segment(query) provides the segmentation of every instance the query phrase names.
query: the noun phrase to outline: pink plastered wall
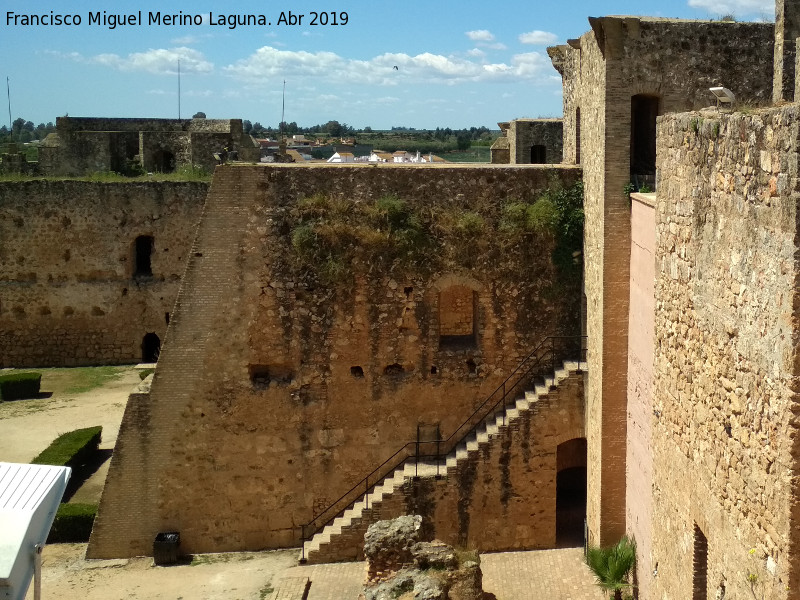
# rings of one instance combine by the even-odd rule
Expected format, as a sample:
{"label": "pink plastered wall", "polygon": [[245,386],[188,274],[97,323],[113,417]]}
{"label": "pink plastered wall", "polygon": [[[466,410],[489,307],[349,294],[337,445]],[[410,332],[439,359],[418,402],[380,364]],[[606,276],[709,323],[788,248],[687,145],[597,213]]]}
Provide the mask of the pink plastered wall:
{"label": "pink plastered wall", "polygon": [[651,562],[652,466],[651,421],[653,417],[652,393],[654,338],[655,225],[654,194],[634,194],[632,198],[631,219],[630,295],[628,331],[627,433],[626,504],[627,532],[637,542],[637,581],[640,598],[648,598],[648,585],[655,567]]}

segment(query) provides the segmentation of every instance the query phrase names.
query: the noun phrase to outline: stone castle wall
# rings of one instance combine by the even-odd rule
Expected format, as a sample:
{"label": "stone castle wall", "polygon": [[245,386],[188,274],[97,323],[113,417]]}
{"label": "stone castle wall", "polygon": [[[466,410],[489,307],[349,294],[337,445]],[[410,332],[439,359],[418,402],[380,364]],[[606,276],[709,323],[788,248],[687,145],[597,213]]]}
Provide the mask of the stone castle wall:
{"label": "stone castle wall", "polygon": [[[569,186],[579,178],[579,169],[527,167],[399,167],[289,165],[268,167],[227,166],[216,173],[148,400],[128,404],[88,554],[99,557],[148,553],[154,534],[166,528],[180,530],[187,552],[291,546],[300,542],[301,526],[416,435],[417,425],[436,425],[446,438],[542,338],[553,333],[578,334],[579,280],[565,285],[551,259],[553,239],[539,234],[503,247],[502,231],[491,229],[459,240],[439,231],[440,244],[408,271],[357,259],[339,283],[330,285],[295,265],[299,232],[293,216],[299,201],[319,195],[342,203],[367,203],[391,193],[418,211],[441,211],[443,227],[449,210],[468,210],[480,214],[487,227],[495,228],[504,199],[531,200],[557,180]],[[453,288],[471,290],[475,336],[441,335],[439,313]]]}
{"label": "stone castle wall", "polygon": [[180,166],[195,166],[212,172],[217,162],[213,155],[226,147],[237,152],[239,161],[256,162],[260,159],[260,148],[249,135],[243,135],[242,120],[186,119],[182,120],[158,119],[90,118],[58,117],[56,132],[48,136],[40,147],[38,169],[42,175],[81,176],[89,173],[111,171],[125,173],[136,162],[147,172],[169,172]]}
{"label": "stone castle wall", "polygon": [[[142,339],[149,332],[163,340],[167,327],[166,315],[172,311],[193,235],[209,186],[201,183],[106,183],[38,180],[0,183],[0,367],[98,365],[136,362],[142,359]],[[153,236],[152,276],[135,276],[135,243],[138,236]]]}
{"label": "stone castle wall", "polygon": [[[743,99],[760,100],[769,98],[772,84],[772,25],[761,24],[683,21],[632,17],[590,18],[592,30],[568,45],[549,50],[555,66],[564,75],[564,161],[573,161],[580,146],[580,161],[584,168],[585,206],[588,226],[585,237],[588,352],[593,364],[587,390],[588,447],[589,457],[587,516],[591,543],[612,544],[625,532],[628,522],[625,507],[628,343],[630,235],[630,207],[624,190],[631,177],[632,96],[641,95],[658,98],[658,114],[708,105],[712,100],[707,88],[724,82]],[[576,139],[578,109],[580,109],[580,141]]]}
{"label": "stone castle wall", "polygon": [[[725,115],[712,111],[660,117],[658,129],[659,180],[656,219],[655,356],[653,390],[653,476],[652,563],[660,567],[650,583],[653,598],[678,589],[688,595],[695,584],[704,596],[789,598],[797,595],[797,497],[798,437],[796,418],[798,253],[797,207],[800,196],[797,166],[800,119],[796,105],[754,113]],[[707,577],[698,581],[696,574],[703,537],[707,542]],[[747,578],[756,577],[752,590]]]}
{"label": "stone castle wall", "polygon": [[510,159],[510,164],[530,164],[534,162],[532,155],[532,145],[544,146],[545,156],[539,164],[558,164],[562,162],[563,129],[561,119],[517,119],[511,122],[509,131]]}

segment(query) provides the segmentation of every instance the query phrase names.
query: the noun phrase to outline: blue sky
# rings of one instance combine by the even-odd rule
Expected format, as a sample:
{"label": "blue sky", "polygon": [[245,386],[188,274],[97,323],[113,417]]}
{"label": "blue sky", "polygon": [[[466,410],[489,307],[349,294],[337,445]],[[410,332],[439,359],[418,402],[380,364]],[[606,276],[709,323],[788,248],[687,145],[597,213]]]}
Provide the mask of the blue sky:
{"label": "blue sky", "polygon": [[[560,78],[551,65],[545,47],[577,37],[588,29],[587,16],[630,14],[705,19],[731,13],[739,20],[773,20],[773,0],[572,0],[561,2],[445,0],[336,0],[267,0],[230,3],[180,0],[171,2],[3,0],[0,24],[1,75],[10,79],[12,116],[38,122],[54,121],[59,116],[178,117],[177,66],[181,61],[181,117],[204,111],[209,118],[242,118],[276,127],[281,118],[281,87],[286,80],[286,121],[309,125],[335,120],[357,127],[387,128],[401,125],[418,128],[486,126],[495,129],[497,122],[519,117],[561,116]],[[25,26],[8,15],[51,14],[77,14],[83,22],[77,26]],[[143,24],[115,28],[90,23],[90,13],[142,13]],[[148,25],[149,12],[167,14],[201,15],[201,25]],[[263,14],[273,26],[228,26],[209,23],[209,11],[215,23],[229,15]],[[334,11],[340,24],[346,11],[347,25],[310,25],[311,12],[326,13],[330,24]],[[301,25],[277,25],[281,13],[305,16]],[[7,109],[3,108],[0,122],[7,123]]]}

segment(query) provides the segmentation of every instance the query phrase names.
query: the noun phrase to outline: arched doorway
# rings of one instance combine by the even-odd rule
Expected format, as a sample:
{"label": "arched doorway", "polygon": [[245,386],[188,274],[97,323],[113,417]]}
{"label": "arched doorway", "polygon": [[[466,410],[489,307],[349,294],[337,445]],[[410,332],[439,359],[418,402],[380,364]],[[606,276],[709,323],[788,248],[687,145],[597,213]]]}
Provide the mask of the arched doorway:
{"label": "arched doorway", "polygon": [[174,171],[176,166],[174,154],[168,150],[160,149],[153,154],[153,170],[157,172],[166,173],[170,173]]}
{"label": "arched doorway", "polygon": [[575,438],[559,445],[557,450],[556,525],[556,543],[558,547],[571,547],[583,545],[584,529],[584,523],[586,512],[586,481],[587,443],[585,438]]}
{"label": "arched doorway", "polygon": [[151,332],[145,335],[142,341],[142,362],[147,363],[153,363],[157,362],[160,351],[160,339],[155,333]]}
{"label": "arched doorway", "polygon": [[631,122],[630,161],[631,181],[635,184],[637,190],[646,185],[654,192],[655,186],[656,154],[656,119],[659,113],[660,99],[656,96],[642,94],[631,97]]}

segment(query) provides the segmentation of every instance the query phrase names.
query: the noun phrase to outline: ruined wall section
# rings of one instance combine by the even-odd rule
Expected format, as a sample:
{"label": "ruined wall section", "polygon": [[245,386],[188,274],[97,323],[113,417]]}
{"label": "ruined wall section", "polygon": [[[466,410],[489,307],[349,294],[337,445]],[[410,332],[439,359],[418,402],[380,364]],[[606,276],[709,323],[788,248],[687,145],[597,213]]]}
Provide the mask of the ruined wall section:
{"label": "ruined wall section", "polygon": [[[136,417],[120,434],[123,450],[115,454],[90,549],[92,557],[148,553],[154,534],[164,528],[181,530],[187,552],[283,547],[300,542],[300,527],[415,435],[418,424],[437,426],[446,438],[543,337],[554,332],[578,333],[578,291],[559,281],[551,259],[552,241],[545,236],[506,248],[503,255],[485,249],[482,241],[501,234],[485,234],[469,244],[475,250],[458,256],[446,243],[411,270],[385,268],[357,260],[345,266],[351,273],[334,285],[324,283],[312,272],[297,269],[292,248],[297,225],[293,212],[300,200],[319,194],[339,202],[368,203],[390,193],[419,209],[469,208],[495,224],[502,198],[530,199],[558,180],[569,186],[580,176],[577,169],[526,167],[398,167],[285,165],[265,168],[232,166],[217,170],[148,403],[147,422]],[[440,293],[454,287],[472,290],[476,336],[451,345],[439,337]],[[151,481],[139,493],[139,474]]]}
{"label": "ruined wall section", "polygon": [[797,396],[795,391],[797,372],[798,189],[797,154],[800,123],[796,106],[744,114],[723,115],[713,111],[666,116],[659,119],[656,284],[653,449],[654,471],[652,537],[654,561],[660,565],[651,586],[654,598],[678,589],[689,595],[692,585],[695,526],[707,538],[707,596],[751,597],[749,575],[755,575],[754,595],[773,598],[795,597],[797,588]]}
{"label": "ruined wall section", "polygon": [[562,162],[566,164],[580,164],[579,155],[579,141],[580,125],[577,121],[581,104],[578,93],[581,88],[581,50],[565,45],[547,48],[555,69],[562,75],[563,116],[562,121]]}
{"label": "ruined wall section", "polygon": [[510,156],[510,164],[532,164],[532,145],[544,146],[545,158],[540,164],[558,164],[562,162],[563,131],[562,119],[516,119],[511,121],[508,133]]}
{"label": "ruined wall section", "polygon": [[[128,363],[141,360],[143,335],[153,331],[163,340],[167,328],[166,315],[172,311],[194,230],[209,186],[201,183],[106,183],[36,180],[0,183],[0,366],[65,366]],[[135,241],[138,236],[152,236],[155,244],[150,259],[152,276],[135,276]]]}

